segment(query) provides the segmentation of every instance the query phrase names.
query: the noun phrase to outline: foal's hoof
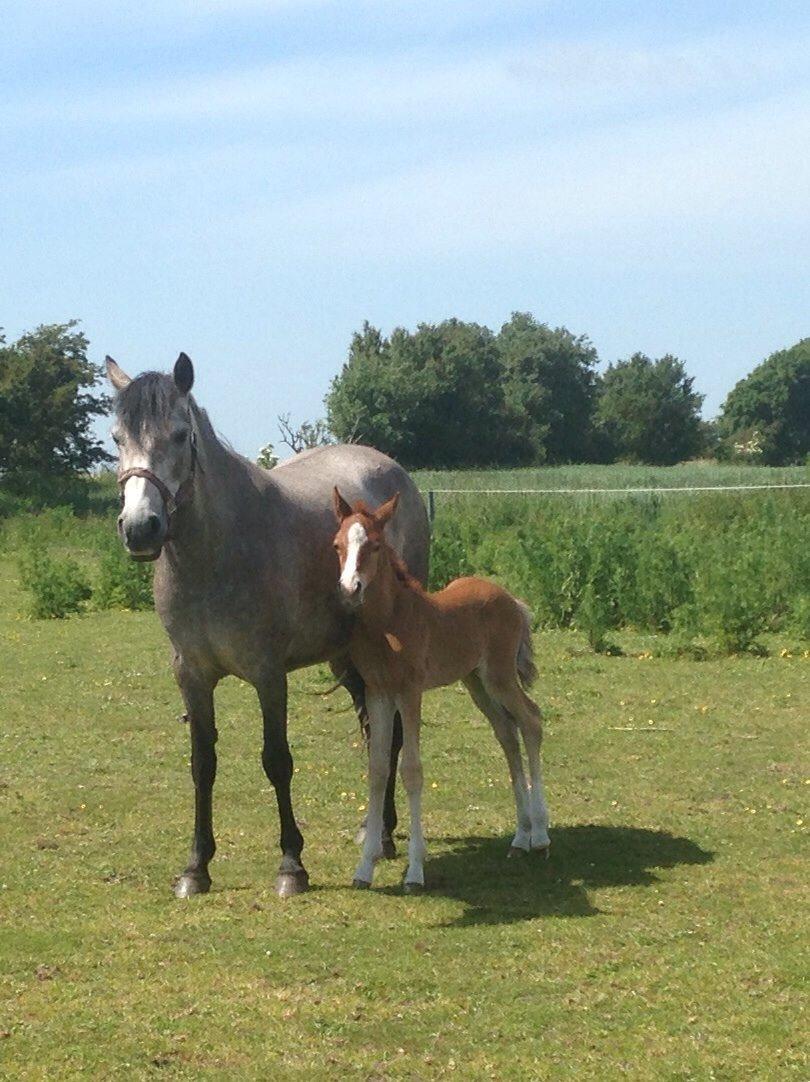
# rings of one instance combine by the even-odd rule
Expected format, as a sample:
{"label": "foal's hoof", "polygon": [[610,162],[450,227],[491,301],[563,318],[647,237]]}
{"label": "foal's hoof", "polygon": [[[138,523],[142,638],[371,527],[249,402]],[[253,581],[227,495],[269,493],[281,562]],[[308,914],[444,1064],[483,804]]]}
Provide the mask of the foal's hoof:
{"label": "foal's hoof", "polygon": [[507,859],[520,859],[525,858],[528,854],[528,850],[520,847],[510,846],[507,856]]}
{"label": "foal's hoof", "polygon": [[412,882],[403,882],[403,893],[407,895],[419,895],[425,893],[426,888],[424,883]]}
{"label": "foal's hoof", "polygon": [[369,890],[371,886],[371,883],[367,881],[358,878],[354,878],[352,882],[353,888],[359,890]]}
{"label": "foal's hoof", "polygon": [[393,838],[389,835],[384,835],[382,839],[382,859],[393,860],[391,859],[396,859],[397,854],[396,845]]}
{"label": "foal's hoof", "polygon": [[211,886],[211,878],[207,874],[195,873],[184,873],[176,879],[173,888],[175,896],[179,899],[184,899],[194,895],[208,893]]}
{"label": "foal's hoof", "polygon": [[545,845],[532,847],[532,854],[542,859],[547,860],[550,858],[550,843]]}
{"label": "foal's hoof", "polygon": [[301,868],[293,872],[282,872],[277,876],[276,885],[276,891],[279,898],[284,899],[307,892],[309,887],[309,878],[305,869]]}

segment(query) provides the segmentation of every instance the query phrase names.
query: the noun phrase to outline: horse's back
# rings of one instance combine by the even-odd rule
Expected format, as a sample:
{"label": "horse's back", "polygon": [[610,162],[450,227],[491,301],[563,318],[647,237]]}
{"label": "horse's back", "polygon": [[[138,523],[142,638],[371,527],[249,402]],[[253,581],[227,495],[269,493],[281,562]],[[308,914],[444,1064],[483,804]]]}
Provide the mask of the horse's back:
{"label": "horse's back", "polygon": [[413,480],[397,462],[376,449],[357,444],[336,444],[309,450],[284,461],[268,474],[294,506],[314,517],[333,536],[336,526],[333,508],[333,490],[336,485],[350,504],[363,499],[370,507],[377,507],[398,492],[401,498],[396,515],[386,530],[392,545],[405,561],[414,577],[423,583],[427,581],[430,533],[424,501]]}

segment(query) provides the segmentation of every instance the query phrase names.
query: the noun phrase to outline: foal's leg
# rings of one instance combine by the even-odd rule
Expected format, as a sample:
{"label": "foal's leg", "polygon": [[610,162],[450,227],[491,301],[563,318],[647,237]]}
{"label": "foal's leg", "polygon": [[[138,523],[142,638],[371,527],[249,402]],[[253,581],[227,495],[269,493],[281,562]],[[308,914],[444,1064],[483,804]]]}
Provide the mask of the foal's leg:
{"label": "foal's leg", "polygon": [[512,720],[485,687],[477,672],[474,672],[463,681],[476,705],[488,719],[504,753],[508,766],[514,794],[516,814],[516,832],[511,844],[510,855],[530,850],[531,844],[531,821],[529,788],[525,776],[516,727]]}
{"label": "foal's leg", "polygon": [[189,669],[177,658],[174,665],[176,678],[183,698],[189,724],[191,743],[191,771],[195,789],[195,822],[188,865],[174,884],[174,893],[180,899],[196,894],[208,892],[211,884],[208,865],[216,852],[212,821],[212,795],[217,763],[215,748],[217,736],[214,720],[213,692],[215,681]]}
{"label": "foal's leg", "polygon": [[404,881],[404,891],[408,893],[420,890],[424,885],[424,862],[426,854],[426,846],[422,828],[421,803],[423,784],[423,773],[420,750],[421,712],[421,693],[414,692],[400,698],[398,703],[403,725],[403,742],[401,768],[402,781],[408,795],[410,816],[410,831],[408,865]]}
{"label": "foal's leg", "polygon": [[490,692],[517,723],[526,749],[531,783],[530,797],[531,849],[545,852],[547,857],[551,841],[548,834],[549,814],[545,798],[540,757],[540,748],[542,740],[542,726],[541,713],[537,705],[523,690],[516,675],[510,674],[511,679],[505,679]]}
{"label": "foal's leg", "polygon": [[369,798],[365,837],[361,858],[354,875],[354,887],[368,888],[373,881],[374,865],[383,855],[382,837],[383,823],[383,809],[386,786],[388,780],[390,753],[395,706],[392,700],[385,696],[368,694],[367,701],[369,716]]}
{"label": "foal's leg", "polygon": [[308,876],[300,859],[304,843],[293,813],[290,788],[293,771],[293,762],[287,739],[287,674],[280,670],[267,675],[256,684],[263,715],[263,741],[262,762],[265,772],[275,791],[280,821],[280,844],[282,855],[276,882],[277,893],[282,899],[308,890]]}
{"label": "foal's leg", "polygon": [[[396,858],[396,848],[393,835],[397,825],[397,816],[395,802],[396,774],[399,755],[402,745],[402,725],[399,713],[397,713],[394,723],[389,772],[384,801],[382,845],[384,858],[391,859]],[[330,666],[335,676],[349,693],[356,711],[367,750],[369,745],[369,732],[364,680],[347,659],[344,663],[332,662]],[[366,823],[365,818],[359,827],[355,840],[358,845],[362,845],[365,839]]]}

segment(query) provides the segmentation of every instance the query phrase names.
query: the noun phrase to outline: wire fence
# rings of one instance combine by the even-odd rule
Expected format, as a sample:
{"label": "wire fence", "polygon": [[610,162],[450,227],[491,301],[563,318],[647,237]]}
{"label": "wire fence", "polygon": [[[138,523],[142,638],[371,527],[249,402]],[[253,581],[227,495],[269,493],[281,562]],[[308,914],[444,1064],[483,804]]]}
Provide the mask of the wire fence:
{"label": "wire fence", "polygon": [[726,492],[761,491],[779,491],[810,488],[810,482],[791,482],[782,484],[715,485],[699,486],[604,487],[507,489],[470,488],[433,488],[426,491],[430,521],[434,520],[436,512],[436,496],[441,495],[613,495],[640,494]]}

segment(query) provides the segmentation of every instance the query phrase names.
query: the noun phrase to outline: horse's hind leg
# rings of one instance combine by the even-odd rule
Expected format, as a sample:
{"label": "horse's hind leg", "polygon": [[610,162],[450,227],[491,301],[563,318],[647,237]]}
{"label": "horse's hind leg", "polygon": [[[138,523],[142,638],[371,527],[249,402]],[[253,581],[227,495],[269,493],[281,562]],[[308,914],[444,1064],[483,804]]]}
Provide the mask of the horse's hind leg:
{"label": "horse's hind leg", "polygon": [[530,797],[522,760],[516,727],[512,719],[486,689],[478,673],[474,672],[463,681],[475,704],[489,720],[496,737],[502,748],[507,762],[514,794],[516,813],[516,830],[509,853],[528,851],[531,846],[531,830]]}
{"label": "horse's hind leg", "polygon": [[294,817],[291,796],[291,781],[293,773],[293,762],[287,738],[287,679],[283,670],[266,674],[256,685],[263,716],[263,741],[262,762],[265,772],[275,791],[280,821],[280,843],[282,855],[276,882],[277,894],[283,898],[308,890],[308,876],[301,861],[303,838]]}
{"label": "horse's hind leg", "polygon": [[179,899],[207,892],[211,884],[208,866],[215,853],[215,844],[212,819],[212,796],[217,764],[215,745],[217,737],[214,718],[213,694],[215,681],[191,670],[177,657],[174,665],[176,678],[183,698],[190,730],[191,744],[191,771],[195,789],[195,818],[191,849],[187,866],[174,884],[174,893]]}
{"label": "horse's hind leg", "polygon": [[[396,856],[396,846],[394,840],[394,832],[398,823],[395,801],[396,779],[399,754],[402,747],[402,724],[400,716],[397,712],[394,722],[389,771],[384,800],[382,844],[384,858],[393,860]],[[332,662],[330,666],[335,677],[350,694],[356,712],[367,749],[369,744],[368,714],[366,704],[365,684],[358,671],[348,660],[343,664]],[[355,840],[361,847],[365,839],[366,823],[365,818],[359,827]]]}
{"label": "horse's hind leg", "polygon": [[540,709],[523,690],[515,673],[510,675],[494,684],[487,680],[487,692],[515,721],[520,730],[526,750],[531,784],[530,797],[531,849],[548,853],[550,842],[548,833],[549,815],[545,798],[540,757],[540,749],[542,741],[542,723]]}

